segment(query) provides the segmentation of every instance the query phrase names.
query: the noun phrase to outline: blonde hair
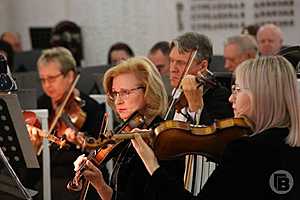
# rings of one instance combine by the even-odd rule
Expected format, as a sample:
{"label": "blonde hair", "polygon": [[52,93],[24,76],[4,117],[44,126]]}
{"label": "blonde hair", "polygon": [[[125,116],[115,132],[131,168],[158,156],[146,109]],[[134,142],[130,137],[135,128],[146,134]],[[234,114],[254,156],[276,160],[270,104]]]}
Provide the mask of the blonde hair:
{"label": "blonde hair", "polygon": [[159,73],[154,64],[148,59],[144,57],[133,57],[135,58],[130,58],[114,67],[107,70],[104,76],[103,84],[104,90],[107,95],[107,102],[113,109],[115,112],[115,106],[114,101],[110,98],[112,91],[112,83],[114,78],[121,74],[128,73],[134,73],[136,76],[142,83],[145,88],[145,95],[144,93],[146,103],[145,108],[141,111],[145,116],[147,120],[151,120],[158,116],[164,116],[167,106],[167,94]]}
{"label": "blonde hair", "polygon": [[282,56],[271,56],[269,57],[261,57],[248,60],[239,65],[236,71],[236,77],[240,87],[248,90],[251,96],[252,104],[251,116],[255,124],[254,131],[255,134],[259,133],[267,129],[277,127],[289,127],[289,134],[287,138],[287,143],[291,146],[300,146],[300,109],[297,79],[295,71],[292,65]]}
{"label": "blonde hair", "polygon": [[63,75],[65,75],[70,71],[72,71],[77,72],[76,63],[76,62],[71,52],[67,49],[63,47],[54,47],[56,48],[52,48],[44,50],[43,50],[41,55],[38,60],[37,63],[39,65],[42,63],[57,62],[61,65],[61,69],[60,70]]}

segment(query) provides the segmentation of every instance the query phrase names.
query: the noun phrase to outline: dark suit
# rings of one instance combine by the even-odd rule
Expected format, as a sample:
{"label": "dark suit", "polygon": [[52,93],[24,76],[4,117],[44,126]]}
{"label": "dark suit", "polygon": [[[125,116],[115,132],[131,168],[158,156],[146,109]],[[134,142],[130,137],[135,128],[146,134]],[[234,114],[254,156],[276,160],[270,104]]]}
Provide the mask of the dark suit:
{"label": "dark suit", "polygon": [[[227,146],[220,164],[209,178],[203,189],[197,197],[193,197],[190,193],[185,190],[178,184],[172,180],[167,171],[160,167],[152,176],[152,184],[153,190],[159,194],[159,199],[178,199],[182,200],[189,199],[274,199],[289,199],[294,200],[299,199],[300,193],[300,148],[292,148],[285,143],[286,136],[288,135],[288,129],[282,128],[273,128],[258,134],[252,137],[244,138],[234,141]],[[271,178],[272,173],[278,170],[283,170],[289,172],[293,179],[293,183],[287,178],[286,174],[278,173]],[[279,194],[273,191],[270,187],[274,187],[281,191],[291,190],[286,194]],[[271,179],[273,182],[269,183]]]}

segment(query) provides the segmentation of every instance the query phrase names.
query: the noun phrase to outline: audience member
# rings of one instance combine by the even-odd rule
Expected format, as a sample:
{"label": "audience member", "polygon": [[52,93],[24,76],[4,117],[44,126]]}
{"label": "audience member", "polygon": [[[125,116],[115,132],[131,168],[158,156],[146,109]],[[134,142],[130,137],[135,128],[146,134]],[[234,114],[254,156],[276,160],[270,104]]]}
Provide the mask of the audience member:
{"label": "audience member", "polygon": [[257,54],[257,45],[255,39],[251,36],[244,34],[246,35],[239,35],[230,37],[225,41],[224,48],[225,69],[229,71],[230,72],[234,72],[234,71],[239,64],[246,60],[251,58],[255,58]]}
{"label": "audience member", "polygon": [[257,34],[257,38],[258,48],[260,55],[264,56],[275,55],[279,52],[283,44],[283,34],[280,28],[280,27],[277,26],[273,24],[266,24],[262,26],[261,26],[258,31]]}
{"label": "audience member", "polygon": [[110,65],[116,65],[120,63],[121,61],[126,60],[129,58],[134,56],[135,55],[133,51],[128,44],[120,42],[113,44],[110,48],[108,52],[107,59],[107,63]]}

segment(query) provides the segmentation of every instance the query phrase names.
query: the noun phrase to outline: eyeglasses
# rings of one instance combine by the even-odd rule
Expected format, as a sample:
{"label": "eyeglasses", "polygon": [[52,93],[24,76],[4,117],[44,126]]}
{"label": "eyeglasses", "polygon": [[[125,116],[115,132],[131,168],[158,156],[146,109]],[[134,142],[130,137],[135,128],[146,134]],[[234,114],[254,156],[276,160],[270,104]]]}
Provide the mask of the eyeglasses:
{"label": "eyeglasses", "polygon": [[60,73],[59,74],[51,76],[49,76],[46,78],[40,78],[41,83],[43,84],[47,82],[47,80],[50,84],[51,83],[55,82],[57,78],[63,75],[64,74]]}
{"label": "eyeglasses", "polygon": [[139,87],[138,87],[131,89],[125,89],[121,90],[118,92],[115,91],[111,93],[109,97],[113,100],[115,101],[117,97],[124,99],[126,99],[134,92],[141,89],[144,90],[145,88],[141,86]]}
{"label": "eyeglasses", "polygon": [[234,84],[231,86],[231,90],[232,94],[238,94],[236,93],[240,92],[241,89],[238,85]]}

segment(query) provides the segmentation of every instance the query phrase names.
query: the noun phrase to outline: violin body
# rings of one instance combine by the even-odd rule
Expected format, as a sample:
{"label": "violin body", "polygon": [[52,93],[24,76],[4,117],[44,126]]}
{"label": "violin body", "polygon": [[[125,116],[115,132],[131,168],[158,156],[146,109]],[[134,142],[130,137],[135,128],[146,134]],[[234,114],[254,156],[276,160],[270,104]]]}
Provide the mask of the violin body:
{"label": "violin body", "polygon": [[[54,112],[55,114],[54,118],[51,119],[50,117],[49,124],[55,123],[53,122],[57,121],[53,119],[57,116],[60,115],[60,116],[56,123],[55,129],[56,133],[59,137],[63,136],[65,131],[67,128],[71,128],[76,131],[80,130],[84,124],[86,120],[87,115],[86,114],[81,108],[83,105],[83,100],[80,99],[79,94],[77,95],[73,94],[76,92],[73,92],[70,96],[66,103],[58,102],[56,103],[60,106],[55,110],[61,112],[61,114],[58,113],[60,112]],[[60,107],[64,105],[63,109]]]}
{"label": "violin body", "polygon": [[35,127],[41,129],[41,124],[37,117],[35,113],[31,111],[24,111],[22,112],[25,123],[27,124]]}
{"label": "violin body", "polygon": [[243,118],[230,118],[217,121],[211,126],[202,126],[192,125],[185,122],[169,120],[162,123],[154,129],[155,139],[152,145],[154,151],[159,160],[166,160],[175,159],[182,156],[190,154],[195,154],[202,155],[210,159],[215,162],[219,162],[226,145],[232,141],[239,138],[248,136],[251,132],[250,126],[251,126],[249,122]]}

